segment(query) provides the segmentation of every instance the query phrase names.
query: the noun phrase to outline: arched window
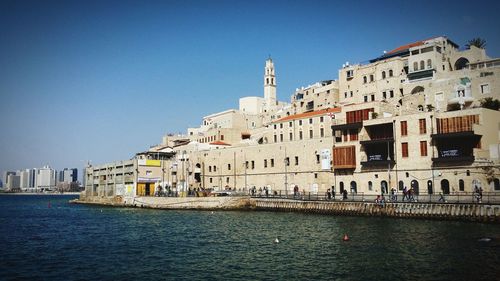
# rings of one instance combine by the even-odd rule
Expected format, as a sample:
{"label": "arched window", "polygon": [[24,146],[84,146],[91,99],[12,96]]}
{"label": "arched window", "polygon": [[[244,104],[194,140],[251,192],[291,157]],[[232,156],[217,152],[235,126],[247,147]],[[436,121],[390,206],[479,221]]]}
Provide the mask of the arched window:
{"label": "arched window", "polygon": [[429,195],[433,194],[433,185],[431,180],[428,180],[427,182],[427,186],[428,194],[431,194]]}
{"label": "arched window", "polygon": [[385,181],[381,181],[381,193],[388,193],[388,186],[386,181],[384,180]]}
{"label": "arched window", "polygon": [[363,76],[363,83],[367,83],[367,77],[365,76]]}
{"label": "arched window", "polygon": [[469,61],[465,58],[462,57],[460,58],[455,62],[454,66],[455,70],[459,70],[465,68],[469,63]]}
{"label": "arched window", "polygon": [[427,69],[431,69],[432,67],[432,63],[431,59],[428,59],[427,62]]}
{"label": "arched window", "polygon": [[420,70],[424,70],[425,68],[425,63],[422,59],[422,61],[420,61]]}
{"label": "arched window", "polygon": [[500,190],[500,180],[497,178],[495,178],[493,182],[494,182],[494,190],[498,190],[496,191]]}
{"label": "arched window", "polygon": [[449,181],[447,179],[443,179],[441,182],[441,190],[443,194],[449,194],[450,192],[449,185]]}
{"label": "arched window", "polygon": [[369,181],[368,184],[368,190],[371,191],[373,190],[373,185],[371,181]]}
{"label": "arched window", "polygon": [[382,79],[385,79],[386,77],[386,72],[384,71],[382,71]]}
{"label": "arched window", "polygon": [[266,78],[266,84],[269,84],[269,78]]}
{"label": "arched window", "polygon": [[399,181],[398,185],[399,189],[399,190],[403,190],[404,188],[404,182],[403,181]]}
{"label": "arched window", "polygon": [[459,182],[459,191],[464,191],[465,189],[464,180],[460,179]]}
{"label": "arched window", "polygon": [[357,192],[357,185],[355,181],[351,181],[350,185],[351,193],[356,194]]}
{"label": "arched window", "polygon": [[418,71],[418,62],[414,62],[413,66],[413,70],[416,71]]}
{"label": "arched window", "polygon": [[393,70],[391,70],[393,69],[389,70],[389,77],[392,77],[393,75]]}
{"label": "arched window", "polygon": [[271,78],[271,84],[274,84],[274,78]]}
{"label": "arched window", "polygon": [[422,105],[418,105],[418,110],[420,111],[424,111],[424,107]]}

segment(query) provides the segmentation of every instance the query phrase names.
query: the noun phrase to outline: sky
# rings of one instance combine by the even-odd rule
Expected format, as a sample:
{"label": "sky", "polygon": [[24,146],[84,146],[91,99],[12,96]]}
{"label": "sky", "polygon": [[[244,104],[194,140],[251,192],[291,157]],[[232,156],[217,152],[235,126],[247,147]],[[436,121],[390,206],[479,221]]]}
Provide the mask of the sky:
{"label": "sky", "polygon": [[365,62],[399,46],[443,34],[462,47],[469,39],[480,37],[486,40],[487,55],[500,58],[499,1],[245,1],[241,0],[225,1],[103,1],[0,0],[0,171],[30,168],[49,165],[56,169],[83,167],[87,161],[98,164],[133,158],[135,154],[161,142],[162,136],[168,133],[185,133],[188,127],[198,127],[205,115],[238,107],[238,98],[246,96],[263,96],[263,79],[265,61],[270,55],[275,63],[278,99],[289,102],[295,89],[323,80],[336,79],[343,63]]}

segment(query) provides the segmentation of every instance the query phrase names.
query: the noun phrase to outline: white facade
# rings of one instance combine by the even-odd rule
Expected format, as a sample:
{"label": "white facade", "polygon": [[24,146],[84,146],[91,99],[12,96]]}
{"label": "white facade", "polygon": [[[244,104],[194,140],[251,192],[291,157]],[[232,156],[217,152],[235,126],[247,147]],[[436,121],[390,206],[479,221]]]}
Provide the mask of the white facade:
{"label": "white facade", "polygon": [[55,178],[56,180],[56,171],[48,166],[44,166],[43,168],[38,169],[37,178],[37,183],[36,188],[39,189],[54,189],[56,185]]}

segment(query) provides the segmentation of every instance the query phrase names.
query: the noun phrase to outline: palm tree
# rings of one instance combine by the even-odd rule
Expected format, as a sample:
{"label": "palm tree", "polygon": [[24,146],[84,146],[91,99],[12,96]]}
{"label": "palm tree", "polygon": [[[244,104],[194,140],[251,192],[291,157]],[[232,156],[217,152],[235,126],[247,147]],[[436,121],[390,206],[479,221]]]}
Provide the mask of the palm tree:
{"label": "palm tree", "polygon": [[479,37],[475,38],[474,38],[468,41],[466,45],[465,45],[467,49],[470,49],[471,46],[474,46],[478,48],[484,49],[486,46],[486,41],[483,39]]}

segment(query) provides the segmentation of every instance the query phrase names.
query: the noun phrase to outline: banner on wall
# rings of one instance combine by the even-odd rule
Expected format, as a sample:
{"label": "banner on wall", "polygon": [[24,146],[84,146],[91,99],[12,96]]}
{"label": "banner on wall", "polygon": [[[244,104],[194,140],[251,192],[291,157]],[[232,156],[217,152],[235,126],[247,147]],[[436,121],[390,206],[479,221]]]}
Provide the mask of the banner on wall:
{"label": "banner on wall", "polygon": [[153,160],[143,159],[139,159],[138,161],[138,165],[141,166],[145,166],[160,167],[161,165],[161,164],[160,160]]}
{"label": "banner on wall", "polygon": [[322,149],[320,152],[321,165],[321,169],[324,170],[330,170],[331,168],[331,150],[329,149]]}

